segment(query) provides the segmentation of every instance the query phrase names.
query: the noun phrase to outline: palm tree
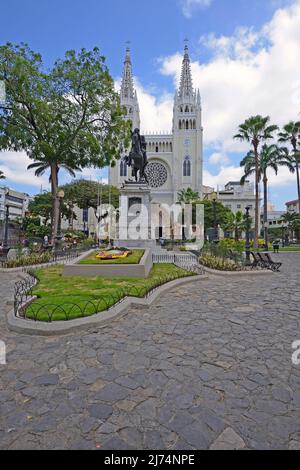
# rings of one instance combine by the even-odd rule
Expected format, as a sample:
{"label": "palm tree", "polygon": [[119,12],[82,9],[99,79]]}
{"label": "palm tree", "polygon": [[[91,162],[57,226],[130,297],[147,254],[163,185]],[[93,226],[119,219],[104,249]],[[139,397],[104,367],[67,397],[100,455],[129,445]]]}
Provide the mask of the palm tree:
{"label": "palm tree", "polygon": [[33,163],[27,167],[28,170],[35,169],[35,176],[41,176],[48,170],[50,170],[50,178],[52,198],[52,242],[54,243],[57,236],[59,217],[60,206],[58,194],[58,174],[61,168],[63,169],[73,177],[76,177],[75,171],[81,171],[81,169],[75,166],[71,168],[70,166],[54,161],[50,158],[46,159],[37,160]]}
{"label": "palm tree", "polygon": [[279,132],[279,142],[283,142],[285,143],[290,142],[293,150],[293,162],[296,170],[297,182],[298,199],[299,209],[299,215],[300,213],[300,173],[299,169],[300,163],[300,152],[299,148],[300,144],[300,122],[293,122],[293,121],[283,127],[283,132]]}
{"label": "palm tree", "polygon": [[187,189],[184,189],[178,192],[178,202],[186,204],[190,204],[200,199],[199,193],[194,191],[190,188]]}
{"label": "palm tree", "polygon": [[[288,149],[284,148],[280,148],[276,145],[270,145],[264,144],[259,155],[259,183],[263,180],[264,196],[264,236],[266,249],[268,249],[268,228],[267,224],[268,220],[268,177],[267,173],[269,168],[273,169],[277,176],[279,170],[279,166],[284,166],[288,167],[290,171],[294,172],[294,167],[291,158],[290,159]],[[240,166],[244,168],[244,175],[241,180],[241,184],[243,185],[248,177],[255,173],[256,166],[255,155],[253,151],[250,151],[245,158],[241,161]]]}
{"label": "palm tree", "polygon": [[0,179],[5,179],[5,177],[2,171],[0,169]]}
{"label": "palm tree", "polygon": [[299,231],[300,225],[300,215],[294,212],[286,212],[288,213],[282,215],[280,222],[281,222],[287,226],[289,233],[293,239],[293,237],[294,233]]}
{"label": "palm tree", "polygon": [[238,139],[241,141],[252,143],[255,162],[255,199],[256,197],[255,206],[255,231],[254,248],[258,249],[259,223],[259,148],[260,144],[265,142],[268,140],[273,139],[273,133],[279,128],[275,125],[269,125],[270,117],[263,117],[259,115],[248,118],[244,123],[239,126],[238,134],[234,136],[234,139]]}
{"label": "palm tree", "polygon": [[225,222],[223,226],[224,229],[229,231],[233,231],[235,236],[235,241],[239,241],[241,236],[241,232],[246,229],[245,228],[245,217],[241,211],[236,212],[235,214],[232,212],[226,216],[226,218]]}

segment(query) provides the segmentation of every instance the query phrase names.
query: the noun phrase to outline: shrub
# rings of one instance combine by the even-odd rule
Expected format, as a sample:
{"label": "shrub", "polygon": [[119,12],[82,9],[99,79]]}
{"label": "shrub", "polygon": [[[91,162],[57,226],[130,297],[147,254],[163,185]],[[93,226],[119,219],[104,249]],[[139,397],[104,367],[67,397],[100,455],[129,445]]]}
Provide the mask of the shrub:
{"label": "shrub", "polygon": [[52,260],[52,255],[49,251],[44,253],[33,254],[25,256],[20,256],[15,260],[6,261],[4,265],[5,265],[6,268],[13,268],[26,266],[42,264],[51,262]]}
{"label": "shrub", "polygon": [[206,254],[201,255],[199,259],[200,263],[209,268],[218,270],[223,271],[241,271],[242,269],[242,265],[237,264],[232,260],[225,258],[215,256],[206,253]]}

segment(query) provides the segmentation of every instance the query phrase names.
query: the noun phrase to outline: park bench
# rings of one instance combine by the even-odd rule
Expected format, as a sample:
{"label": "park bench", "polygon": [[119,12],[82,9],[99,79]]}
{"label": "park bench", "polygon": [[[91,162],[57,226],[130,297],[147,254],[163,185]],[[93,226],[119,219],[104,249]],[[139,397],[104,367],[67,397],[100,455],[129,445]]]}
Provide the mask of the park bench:
{"label": "park bench", "polygon": [[264,268],[265,268],[265,264],[259,256],[258,253],[252,252],[251,251],[251,255],[253,259],[252,266],[251,264],[252,269],[259,267]]}
{"label": "park bench", "polygon": [[271,270],[274,272],[279,272],[280,268],[282,265],[282,263],[280,262],[274,262],[271,258],[270,254],[268,253],[258,253],[258,255],[266,268]]}

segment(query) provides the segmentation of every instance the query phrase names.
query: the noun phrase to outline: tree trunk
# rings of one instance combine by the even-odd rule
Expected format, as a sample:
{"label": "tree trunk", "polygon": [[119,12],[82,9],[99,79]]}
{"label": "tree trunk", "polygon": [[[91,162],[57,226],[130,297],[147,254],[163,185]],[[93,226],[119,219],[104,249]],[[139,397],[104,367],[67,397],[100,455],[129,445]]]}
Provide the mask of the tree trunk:
{"label": "tree trunk", "polygon": [[299,172],[300,174],[299,165],[297,161],[296,163],[296,167],[297,181],[298,197],[298,204],[299,216],[300,214],[300,176]]}
{"label": "tree trunk", "polygon": [[269,247],[268,226],[268,206],[267,208],[268,202],[268,180],[266,172],[266,169],[264,172],[264,178],[263,182],[264,186],[264,218],[263,216],[264,224],[264,233],[265,247],[267,251]]}
{"label": "tree trunk", "polygon": [[51,165],[51,173],[50,177],[51,181],[52,203],[52,242],[53,246],[54,246],[57,236],[58,227],[59,215],[59,200],[57,192],[58,190],[58,169],[56,164],[52,164],[54,165]]}
{"label": "tree trunk", "polygon": [[238,242],[239,242],[239,230],[236,226],[235,231],[235,241]]}
{"label": "tree trunk", "polygon": [[259,227],[259,174],[259,162],[258,147],[258,143],[254,141],[253,146],[254,144],[255,164],[255,224],[254,245],[254,249],[256,250],[258,249]]}
{"label": "tree trunk", "polygon": [[293,138],[292,143],[293,147],[294,155],[296,166],[297,185],[298,199],[298,210],[300,216],[300,176],[299,171],[300,173],[298,160],[297,145],[297,140]]}

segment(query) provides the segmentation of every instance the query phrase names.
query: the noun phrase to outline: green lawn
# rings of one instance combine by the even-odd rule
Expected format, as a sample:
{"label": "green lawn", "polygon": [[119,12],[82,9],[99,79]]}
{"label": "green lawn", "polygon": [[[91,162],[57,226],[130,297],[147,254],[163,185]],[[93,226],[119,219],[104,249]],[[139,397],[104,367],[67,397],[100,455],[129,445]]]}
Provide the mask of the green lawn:
{"label": "green lawn", "polygon": [[107,264],[139,264],[142,257],[144,253],[144,250],[133,250],[131,255],[130,255],[126,258],[117,259],[111,260],[101,260],[96,258],[97,253],[99,253],[99,250],[97,250],[81,261],[77,264],[87,265],[91,265],[89,264],[95,265],[102,264],[100,265]]}
{"label": "green lawn", "polygon": [[[295,246],[291,245],[291,246],[284,247],[280,246],[279,251],[280,252],[300,252],[300,246]],[[273,251],[273,247],[271,244],[269,247],[269,251],[271,252]],[[266,249],[262,249],[258,251],[260,251],[264,252],[265,250]]]}
{"label": "green lawn", "polygon": [[58,321],[69,320],[86,316],[90,316],[96,313],[106,310],[121,300],[127,295],[141,298],[154,288],[165,283],[180,277],[192,276],[192,274],[172,264],[155,264],[148,278],[144,279],[120,278],[111,278],[97,277],[93,278],[77,277],[62,277],[63,266],[55,266],[44,269],[36,269],[35,274],[39,281],[32,293],[39,298],[26,309],[26,317],[41,321]]}

